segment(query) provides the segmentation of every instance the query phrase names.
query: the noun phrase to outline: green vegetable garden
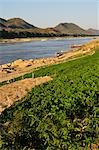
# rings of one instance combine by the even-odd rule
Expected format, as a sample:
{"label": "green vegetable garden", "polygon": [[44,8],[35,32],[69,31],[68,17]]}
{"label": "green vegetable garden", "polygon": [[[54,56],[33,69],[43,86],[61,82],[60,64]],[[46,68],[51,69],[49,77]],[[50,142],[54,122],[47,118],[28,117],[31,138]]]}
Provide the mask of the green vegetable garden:
{"label": "green vegetable garden", "polygon": [[99,137],[99,49],[97,49],[96,53],[92,55],[87,56],[74,60],[58,64],[45,67],[39,69],[34,72],[35,77],[50,75],[53,79],[53,80],[41,85],[34,88],[29,92],[27,96],[20,101],[15,103],[14,105],[7,109],[3,111],[0,117],[0,146],[1,150],[88,150],[92,150],[93,143],[98,149]]}

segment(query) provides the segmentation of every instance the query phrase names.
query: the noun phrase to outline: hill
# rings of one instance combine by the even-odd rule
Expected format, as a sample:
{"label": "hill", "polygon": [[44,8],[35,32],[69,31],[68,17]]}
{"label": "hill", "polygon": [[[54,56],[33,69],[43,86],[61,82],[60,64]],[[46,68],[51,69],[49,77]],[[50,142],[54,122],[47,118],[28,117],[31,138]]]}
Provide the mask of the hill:
{"label": "hill", "polygon": [[61,23],[54,28],[61,33],[66,34],[88,34],[86,30],[83,29],[77,25],[73,23]]}
{"label": "hill", "polygon": [[7,27],[11,28],[15,28],[26,29],[36,28],[36,27],[28,23],[22,19],[18,18],[13,18],[8,20],[7,21]]}
{"label": "hill", "polygon": [[29,29],[36,28],[36,27],[28,23],[22,19],[20,18],[14,18],[6,20],[1,18],[0,19],[0,24],[1,22],[4,27],[5,25],[5,28],[20,29]]}
{"label": "hill", "polygon": [[93,29],[91,28],[87,30],[88,32],[94,35],[99,35],[99,30]]}
{"label": "hill", "polygon": [[45,37],[62,36],[70,36],[68,35],[76,36],[93,35],[93,33],[97,33],[95,31],[85,30],[80,27],[77,25],[73,23],[61,23],[55,27],[42,29],[43,28],[34,27],[36,26],[32,25],[20,18],[14,18],[6,20],[2,18],[0,18],[0,38],[21,38],[25,37],[23,38],[32,37]]}
{"label": "hill", "polygon": [[0,19],[0,29],[5,28],[6,28],[6,25],[7,21],[5,19],[1,18]]}

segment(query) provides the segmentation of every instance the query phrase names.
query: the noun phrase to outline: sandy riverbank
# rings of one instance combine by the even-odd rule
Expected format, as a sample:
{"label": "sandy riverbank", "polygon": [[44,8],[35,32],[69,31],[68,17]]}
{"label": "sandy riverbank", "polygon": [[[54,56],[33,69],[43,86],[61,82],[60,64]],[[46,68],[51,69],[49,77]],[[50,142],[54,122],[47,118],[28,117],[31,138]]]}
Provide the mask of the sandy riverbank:
{"label": "sandy riverbank", "polygon": [[[60,38],[63,38],[63,37],[45,37],[44,39],[43,37],[39,37],[39,38],[37,38],[35,37],[35,38],[14,38],[14,39],[0,39],[0,44],[5,44],[6,42],[7,44],[11,44],[11,43],[23,43],[23,42],[32,42],[32,41],[45,41],[50,39],[60,39]],[[66,38],[64,37],[64,38]]]}
{"label": "sandy riverbank", "polygon": [[[86,38],[86,37],[82,37],[78,36],[80,37],[67,36],[65,37],[42,37],[36,38],[38,37],[30,38],[21,38],[7,39],[0,39],[0,44],[5,44],[5,43],[9,44],[14,43],[20,43],[27,42],[40,41],[46,41],[51,39],[60,40],[58,39],[71,38]],[[95,38],[97,38],[96,36]],[[87,37],[87,38],[88,38],[89,37]],[[92,38],[92,37],[91,36],[91,38]]]}
{"label": "sandy riverbank", "polygon": [[30,72],[35,68],[36,68],[47,65],[58,63],[74,57],[75,57],[87,54],[89,53],[90,54],[94,53],[94,49],[98,47],[99,47],[99,40],[94,40],[90,42],[81,46],[81,47],[73,49],[71,51],[63,53],[63,54],[55,56],[55,57],[44,58],[38,59],[23,60],[21,59],[15,61],[11,63],[1,65],[0,68],[0,82],[7,80],[9,80],[13,78],[24,74]]}
{"label": "sandy riverbank", "polygon": [[16,38],[12,39],[0,39],[0,44],[5,44],[5,43],[9,44],[14,43],[20,43],[27,42],[38,41],[47,40],[49,38]]}

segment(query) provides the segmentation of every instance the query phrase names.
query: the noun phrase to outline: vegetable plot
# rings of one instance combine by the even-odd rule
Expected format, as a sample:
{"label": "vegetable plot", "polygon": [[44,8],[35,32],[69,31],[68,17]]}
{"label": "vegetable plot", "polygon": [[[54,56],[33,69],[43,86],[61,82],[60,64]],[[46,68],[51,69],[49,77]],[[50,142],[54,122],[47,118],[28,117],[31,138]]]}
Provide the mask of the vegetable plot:
{"label": "vegetable plot", "polygon": [[55,78],[49,82],[34,88],[32,90],[21,102],[17,102],[15,105],[10,108],[5,110],[1,115],[1,137],[0,135],[1,140],[0,144],[1,148],[5,150],[12,149],[28,150],[32,149],[39,150],[81,150],[86,149],[84,150],[92,149],[94,145],[98,150],[99,136],[99,103],[99,50],[94,55],[63,63],[43,68],[35,72],[34,71],[35,77],[49,75]]}

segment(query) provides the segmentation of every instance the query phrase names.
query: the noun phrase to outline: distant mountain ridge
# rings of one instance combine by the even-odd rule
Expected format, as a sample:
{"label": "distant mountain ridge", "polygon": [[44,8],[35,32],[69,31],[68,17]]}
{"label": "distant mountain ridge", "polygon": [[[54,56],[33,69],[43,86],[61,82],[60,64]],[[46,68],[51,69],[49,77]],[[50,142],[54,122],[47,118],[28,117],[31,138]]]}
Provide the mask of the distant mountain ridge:
{"label": "distant mountain ridge", "polygon": [[0,18],[0,38],[6,38],[23,37],[39,37],[46,36],[44,37],[49,36],[47,37],[53,36],[57,36],[74,35],[99,35],[99,30],[91,29],[85,30],[77,25],[73,23],[61,23],[54,27],[50,28],[44,28],[46,29],[39,28],[31,24],[20,18],[13,18],[6,20],[2,18]]}
{"label": "distant mountain ridge", "polygon": [[90,28],[91,29],[86,30],[92,34],[99,35],[99,30],[94,29]]}
{"label": "distant mountain ridge", "polygon": [[4,25],[3,26],[7,27],[5,28],[10,28],[14,29],[18,28],[19,29],[27,29],[36,28],[36,27],[32,25],[20,18],[14,18],[6,20],[1,18],[0,19],[0,23]]}

